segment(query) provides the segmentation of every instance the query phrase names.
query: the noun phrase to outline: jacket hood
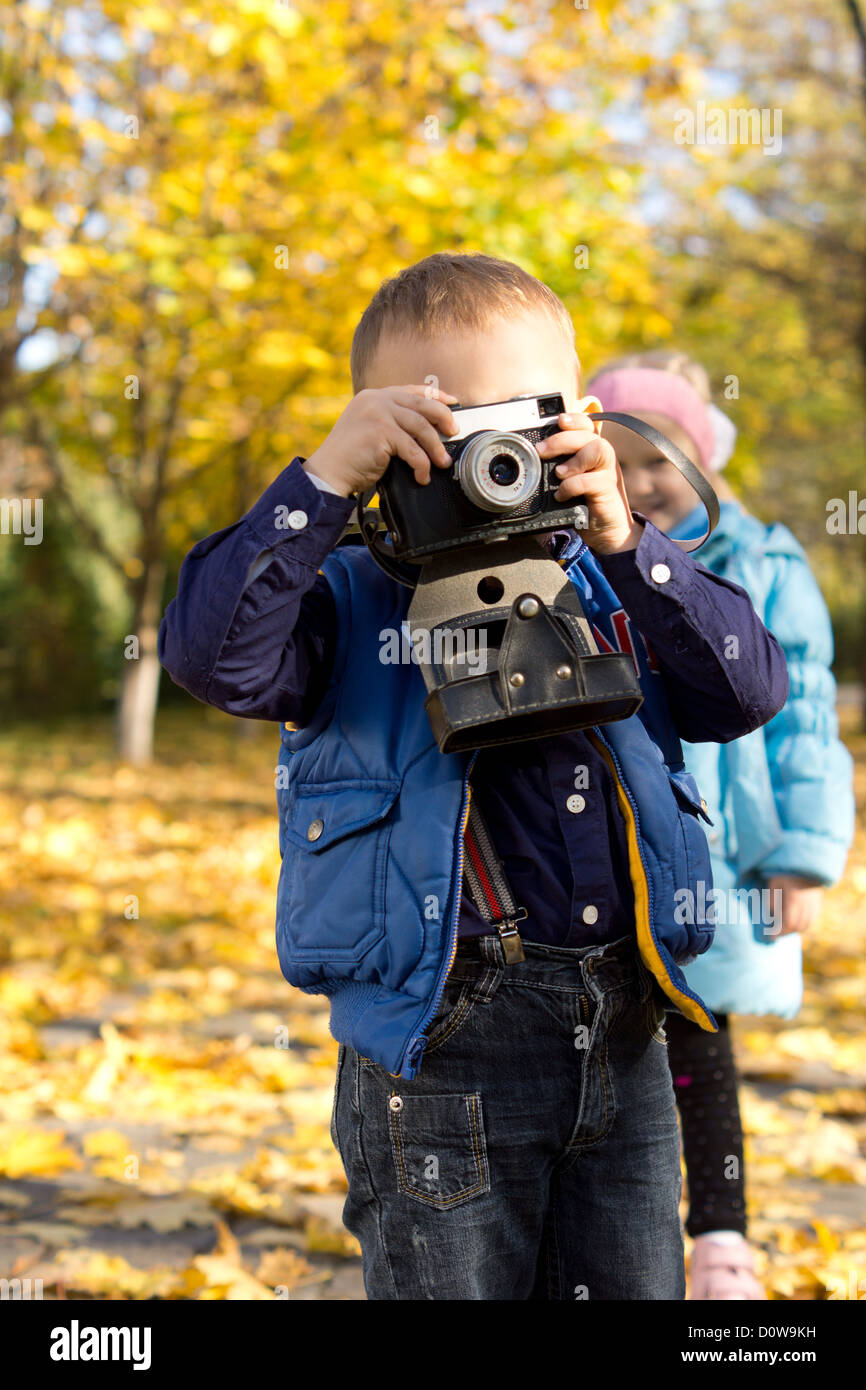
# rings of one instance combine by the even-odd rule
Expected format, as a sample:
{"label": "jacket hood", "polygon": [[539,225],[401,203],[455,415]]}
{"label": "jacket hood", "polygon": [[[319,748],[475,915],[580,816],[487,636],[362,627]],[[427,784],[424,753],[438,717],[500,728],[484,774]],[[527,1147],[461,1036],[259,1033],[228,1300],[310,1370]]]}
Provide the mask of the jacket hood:
{"label": "jacket hood", "polygon": [[[728,501],[720,503],[720,521],[708,540],[692,555],[701,564],[710,569],[721,568],[732,557],[758,552],[761,557],[768,555],[795,556],[807,562],[805,551],[790,530],[780,523],[765,524],[746,510],[738,501]],[[705,525],[703,507],[698,507],[668,533],[673,539],[685,538],[690,534],[700,534],[695,528],[696,524]]]}

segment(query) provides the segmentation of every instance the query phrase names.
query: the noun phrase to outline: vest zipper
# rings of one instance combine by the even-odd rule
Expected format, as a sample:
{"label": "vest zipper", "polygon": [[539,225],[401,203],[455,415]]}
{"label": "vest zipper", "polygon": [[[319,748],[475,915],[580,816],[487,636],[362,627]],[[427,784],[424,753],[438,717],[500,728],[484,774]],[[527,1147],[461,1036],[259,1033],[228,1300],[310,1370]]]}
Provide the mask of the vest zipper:
{"label": "vest zipper", "polygon": [[437,1011],[444,991],[445,984],[456,954],[465,850],[464,834],[468,819],[471,794],[469,778],[479,750],[475,750],[464,774],[463,793],[459,822],[460,826],[456,882],[454,886],[455,908],[452,921],[446,967],[440,974],[433,1001],[420,1026],[419,1033],[410,1039],[400,1071],[401,1077],[405,1066],[417,1069],[427,1041],[424,1030]]}

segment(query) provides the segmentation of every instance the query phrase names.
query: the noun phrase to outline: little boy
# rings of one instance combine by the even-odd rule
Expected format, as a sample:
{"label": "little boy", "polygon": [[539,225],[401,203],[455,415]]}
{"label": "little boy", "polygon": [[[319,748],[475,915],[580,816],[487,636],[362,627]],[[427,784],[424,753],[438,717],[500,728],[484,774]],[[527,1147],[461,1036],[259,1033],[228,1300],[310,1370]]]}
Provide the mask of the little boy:
{"label": "little boy", "polygon": [[[715,1023],[678,968],[709,945],[712,929],[677,923],[675,892],[711,878],[699,794],[683,768],[679,740],[726,742],[762,725],[782,707],[788,690],[785,660],[741,589],[705,570],[628,505],[614,451],[578,408],[580,372],[569,314],[551,290],[513,264],[481,255],[434,254],[384,283],[361,318],[352,346],[353,400],[309,459],[295,458],[239,523],[197,544],[187,558],[160,633],[160,656],[174,679],[198,698],[237,715],[281,721],[279,800],[282,870],[278,892],[277,942],[282,971],[294,985],[331,998],[331,1029],[340,1044],[331,1131],[350,1184],[343,1219],[362,1245],[366,1292],[370,1299],[681,1299],[684,1293],[678,1129],[661,1020],[672,1005],[712,1032]],[[544,457],[560,458],[558,499],[584,497],[590,517],[586,531],[553,531],[543,540],[573,582],[601,645],[631,651],[645,698],[638,715],[614,724],[468,753],[440,754],[424,708],[425,688],[418,665],[380,661],[382,631],[401,629],[412,593],[379,570],[364,546],[336,546],[354,507],[352,494],[375,485],[395,455],[426,485],[431,469],[451,466],[441,438],[456,432],[449,404],[477,405],[560,392],[567,406],[558,432],[537,446]],[[520,923],[524,959],[516,960],[476,904],[463,864],[469,795],[480,808],[524,919]],[[724,658],[729,635],[738,636],[740,660]]]}

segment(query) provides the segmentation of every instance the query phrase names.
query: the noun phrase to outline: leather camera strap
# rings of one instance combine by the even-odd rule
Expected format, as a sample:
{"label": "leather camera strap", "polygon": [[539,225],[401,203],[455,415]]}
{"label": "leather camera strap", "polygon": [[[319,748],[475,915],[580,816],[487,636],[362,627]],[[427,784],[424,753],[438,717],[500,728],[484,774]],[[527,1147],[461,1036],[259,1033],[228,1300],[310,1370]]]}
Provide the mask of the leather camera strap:
{"label": "leather camera strap", "polygon": [[588,418],[595,421],[606,421],[617,424],[644,439],[680,471],[697,494],[707,513],[709,525],[706,531],[697,539],[672,541],[684,551],[689,552],[699,548],[718,524],[720,513],[718,498],[713,488],[700,471],[680,448],[653,426],[633,416],[624,413],[603,411],[589,413]]}

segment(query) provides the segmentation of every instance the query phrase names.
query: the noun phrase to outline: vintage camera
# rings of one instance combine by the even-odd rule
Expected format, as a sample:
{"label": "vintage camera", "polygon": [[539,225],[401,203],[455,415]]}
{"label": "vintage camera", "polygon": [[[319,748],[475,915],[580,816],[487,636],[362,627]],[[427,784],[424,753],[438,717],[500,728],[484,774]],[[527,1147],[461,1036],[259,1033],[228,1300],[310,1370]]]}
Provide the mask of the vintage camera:
{"label": "vintage camera", "polygon": [[[561,394],[552,393],[475,407],[451,407],[460,429],[456,436],[442,437],[452,461],[450,469],[432,467],[430,485],[421,486],[404,460],[392,459],[378,487],[379,509],[368,506],[374,489],[360,493],[357,500],[357,528],[374,561],[390,576],[414,591],[407,615],[408,634],[428,692],[425,705],[440,751],[448,753],[548,736],[624,719],[637,712],[643,698],[631,653],[599,650],[576,588],[562,568],[538,544],[537,535],[559,529],[581,530],[588,522],[588,510],[579,498],[557,503],[556,458],[542,459],[534,445],[560,430],[558,418],[565,408]],[[643,420],[603,410],[592,397],[577,407],[596,421],[613,421],[647,440],[686,476],[706,507],[711,532],[719,517],[718,499],[706,480],[678,447]],[[705,539],[677,542],[684,550],[695,550]]]}
{"label": "vintage camera", "polygon": [[397,560],[416,562],[442,552],[519,534],[548,531],[561,527],[581,528],[587,521],[586,507],[579,501],[557,502],[553,495],[561,481],[552,470],[561,459],[542,459],[534,445],[560,429],[557,417],[566,409],[560,393],[470,407],[452,406],[459,433],[455,436],[440,436],[452,460],[451,469],[432,468],[430,485],[420,486],[403,460],[393,459],[379,484],[379,503]]}

